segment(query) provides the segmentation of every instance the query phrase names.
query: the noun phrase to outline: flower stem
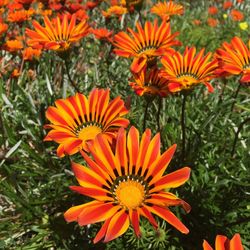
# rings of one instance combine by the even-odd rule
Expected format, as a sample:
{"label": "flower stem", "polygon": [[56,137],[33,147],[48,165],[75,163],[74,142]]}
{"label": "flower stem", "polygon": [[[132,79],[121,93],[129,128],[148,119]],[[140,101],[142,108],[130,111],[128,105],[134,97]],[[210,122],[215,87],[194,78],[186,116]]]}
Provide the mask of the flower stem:
{"label": "flower stem", "polygon": [[181,153],[182,163],[183,161],[184,163],[186,155],[185,157],[186,152],[185,148],[186,144],[186,131],[185,118],[185,114],[186,100],[187,96],[186,93],[183,93],[182,98],[183,98],[182,101],[181,119],[181,123],[182,137],[182,155]]}
{"label": "flower stem", "polygon": [[161,130],[160,123],[160,115],[162,107],[162,99],[163,98],[159,97],[158,101],[158,105],[157,120],[158,132],[162,131]]}
{"label": "flower stem", "polygon": [[232,114],[236,101],[236,99],[239,93],[241,86],[240,82],[239,84],[234,95],[233,94],[233,99],[234,99],[230,110]]}
{"label": "flower stem", "polygon": [[145,131],[146,125],[147,116],[148,112],[148,109],[150,102],[146,97],[145,101],[146,99],[146,104],[144,113],[143,124],[143,131]]}
{"label": "flower stem", "polygon": [[236,132],[235,131],[235,136],[232,149],[231,153],[231,157],[233,157],[235,153],[236,146],[240,131],[241,131],[244,125],[248,122],[250,122],[250,117],[247,118],[243,121],[241,122]]}
{"label": "flower stem", "polygon": [[64,60],[65,64],[66,72],[69,80],[71,84],[75,90],[75,91],[80,92],[80,91],[76,84],[73,80],[70,75],[69,68],[69,64],[67,60],[67,59]]}

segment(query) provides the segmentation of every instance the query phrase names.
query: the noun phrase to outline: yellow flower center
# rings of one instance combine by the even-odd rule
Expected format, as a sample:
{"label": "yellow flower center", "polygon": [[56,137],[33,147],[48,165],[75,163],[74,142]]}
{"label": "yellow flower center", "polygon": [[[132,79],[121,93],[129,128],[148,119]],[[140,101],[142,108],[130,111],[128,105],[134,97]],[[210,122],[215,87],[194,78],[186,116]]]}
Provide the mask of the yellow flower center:
{"label": "yellow flower center", "polygon": [[182,75],[178,77],[178,82],[182,85],[183,89],[188,89],[192,87],[192,85],[197,84],[198,82],[198,81],[194,76],[190,75]]}
{"label": "yellow flower center", "polygon": [[84,141],[91,140],[95,138],[97,134],[101,133],[102,131],[103,130],[99,127],[95,125],[90,126],[84,127],[79,131],[78,136],[78,138]]}
{"label": "yellow flower center", "polygon": [[136,181],[132,180],[126,180],[128,181],[121,182],[115,191],[116,197],[120,205],[124,206],[128,209],[134,209],[138,207],[143,203],[145,195],[145,191],[144,186],[140,183]]}

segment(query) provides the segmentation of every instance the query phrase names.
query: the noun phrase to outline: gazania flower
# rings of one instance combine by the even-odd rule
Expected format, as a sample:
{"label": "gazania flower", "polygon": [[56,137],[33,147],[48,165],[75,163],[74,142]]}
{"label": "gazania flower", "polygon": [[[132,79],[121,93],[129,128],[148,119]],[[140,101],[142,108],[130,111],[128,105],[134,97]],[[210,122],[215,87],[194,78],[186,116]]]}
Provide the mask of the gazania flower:
{"label": "gazania flower", "polygon": [[244,15],[241,11],[234,9],[230,12],[230,15],[233,21],[242,21],[244,19]]}
{"label": "gazania flower", "polygon": [[112,40],[111,36],[112,38],[113,31],[110,31],[105,28],[102,28],[98,29],[91,29],[91,33],[94,34],[95,38],[101,40],[105,40],[110,41]]}
{"label": "gazania flower", "polygon": [[234,4],[230,1],[227,1],[223,3],[223,9],[227,10],[228,9],[232,7],[233,5]]}
{"label": "gazania flower", "polygon": [[88,34],[89,26],[85,20],[81,21],[80,23],[76,25],[76,17],[73,13],[69,24],[66,13],[63,17],[62,23],[58,16],[53,24],[46,15],[44,18],[45,27],[42,27],[37,21],[33,21],[33,25],[35,29],[35,31],[26,28],[26,33],[30,38],[28,44],[32,47],[40,46],[45,49],[58,51],[59,52],[63,52],[68,50],[72,44],[78,41],[82,38]]}
{"label": "gazania flower", "polygon": [[6,32],[8,28],[8,25],[4,23],[1,23],[0,21],[0,36]]}
{"label": "gazania flower", "polygon": [[217,74],[220,75],[241,75],[241,77],[240,82],[245,83],[249,83],[250,81],[250,41],[248,44],[248,48],[247,45],[238,37],[234,37],[231,41],[231,43],[224,42],[221,48],[216,51],[216,56],[219,61],[219,69],[217,70]]}
{"label": "gazania flower", "polygon": [[23,45],[21,41],[20,40],[16,40],[17,39],[13,40],[10,40],[6,41],[5,46],[4,46],[7,51],[11,52],[15,52],[21,50],[23,47]]}
{"label": "gazania flower", "polygon": [[159,16],[163,19],[169,20],[171,15],[183,15],[184,11],[184,7],[182,5],[174,3],[174,2],[170,0],[169,2],[159,2],[152,7],[151,9],[151,13],[153,13]]}
{"label": "gazania flower", "polygon": [[73,190],[83,195],[93,198],[94,200],[90,202],[70,208],[64,215],[65,218],[68,222],[77,221],[81,226],[99,222],[104,222],[100,230],[95,237],[94,244],[104,238],[104,242],[110,241],[125,233],[131,223],[133,227],[136,235],[140,236],[139,220],[141,216],[146,218],[156,228],[158,227],[157,223],[152,214],[159,216],[184,234],[190,232],[175,215],[171,211],[169,207],[181,205],[187,212],[190,211],[190,206],[185,202],[166,190],[169,188],[175,188],[185,183],[189,178],[191,168],[185,167],[166,175],[163,175],[175,151],[176,145],[174,145],[162,154],[160,154],[160,137],[159,132],[151,141],[151,132],[148,128],[142,136],[141,141],[139,139],[139,132],[135,127],[131,127],[127,135],[123,128],[119,129],[115,148],[113,151],[103,136],[98,135],[93,142],[88,146],[93,159],[82,151],[82,155],[89,166],[89,168],[76,163],[72,163],[72,169],[80,185],[69,187]]}
{"label": "gazania flower", "polygon": [[[235,234],[233,238],[230,240],[225,236],[221,235],[217,235],[216,237],[215,246],[215,250],[243,250],[243,245],[242,247],[241,239],[239,234]],[[203,245],[203,250],[213,250],[213,248],[208,244],[206,240],[204,240]]]}
{"label": "gazania flower", "polygon": [[161,56],[168,52],[174,50],[170,46],[176,45],[180,45],[180,42],[174,39],[179,33],[175,33],[171,35],[170,23],[163,21],[159,27],[156,19],[153,24],[148,21],[145,23],[144,30],[138,21],[136,25],[138,32],[136,32],[128,28],[130,35],[124,32],[119,32],[114,38],[114,44],[117,48],[113,51],[118,55],[124,57],[135,57],[131,66],[131,72],[137,73],[143,69],[146,65],[151,66],[155,64],[155,60],[157,56]]}
{"label": "gazania flower", "polygon": [[217,7],[213,6],[212,6],[208,8],[208,13],[211,15],[215,15],[219,12],[218,11]]}
{"label": "gazania flower", "polygon": [[208,18],[207,21],[208,25],[211,27],[216,27],[219,23],[220,22],[216,19],[212,18]]}
{"label": "gazania flower", "polygon": [[37,49],[34,49],[30,47],[28,47],[24,49],[22,53],[23,57],[23,60],[26,61],[32,61],[33,59],[37,59],[39,58],[41,54],[41,50]]}
{"label": "gazania flower", "polygon": [[34,10],[30,9],[32,10],[21,10],[13,12],[10,12],[8,15],[7,20],[10,22],[15,23],[19,23],[23,22],[27,20],[34,14]]}
{"label": "gazania flower", "polygon": [[135,82],[130,82],[130,86],[134,89],[135,93],[140,96],[145,95],[153,95],[153,96],[157,95],[163,97],[167,96],[169,93],[168,84],[168,80],[161,76],[161,70],[154,68],[149,71],[146,70],[146,67],[145,69],[136,74],[132,74],[134,75]]}
{"label": "gazania flower", "polygon": [[183,55],[177,52],[171,56],[164,56],[161,61],[164,67],[165,74],[164,75],[169,81],[169,88],[171,92],[175,92],[192,88],[198,84],[202,83],[206,85],[209,91],[212,92],[213,88],[209,82],[214,76],[214,72],[218,65],[217,60],[210,60],[212,56],[210,52],[204,56],[204,48],[196,55],[196,48],[194,47],[190,48],[186,47]]}
{"label": "gazania flower", "polygon": [[110,8],[105,11],[102,11],[102,15],[106,18],[111,18],[109,17],[115,16],[119,17],[122,16],[122,15],[127,13],[127,8],[120,6],[111,6]]}
{"label": "gazania flower", "polygon": [[121,116],[123,116],[128,113],[123,101],[118,97],[117,97],[109,103],[109,90],[95,89],[90,93],[89,98],[79,93],[66,99],[60,99],[55,102],[56,107],[49,107],[45,115],[52,124],[45,126],[52,129],[45,138],[44,141],[49,141],[53,140],[60,144],[57,150],[57,154],[60,158],[66,154],[71,155],[82,149],[88,150],[86,142],[95,138],[97,134],[103,134],[110,142],[115,136],[119,127],[128,127],[129,121]]}

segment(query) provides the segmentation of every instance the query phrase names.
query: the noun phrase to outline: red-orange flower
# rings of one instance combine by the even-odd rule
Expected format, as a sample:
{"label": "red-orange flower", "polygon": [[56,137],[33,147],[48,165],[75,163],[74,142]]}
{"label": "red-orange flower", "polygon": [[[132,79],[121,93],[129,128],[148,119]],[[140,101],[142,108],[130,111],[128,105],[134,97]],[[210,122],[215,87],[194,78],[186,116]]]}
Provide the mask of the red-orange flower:
{"label": "red-orange flower", "polygon": [[5,46],[4,46],[7,51],[11,52],[15,52],[21,50],[23,47],[23,45],[21,41],[19,40],[13,39],[15,40],[10,40],[6,41]]}
{"label": "red-orange flower", "polygon": [[116,146],[113,151],[104,136],[98,135],[93,142],[88,146],[93,159],[84,152],[82,154],[89,167],[86,167],[76,163],[72,163],[72,168],[80,186],[70,186],[72,190],[94,199],[93,201],[70,208],[64,215],[65,219],[69,222],[76,221],[82,226],[105,221],[94,239],[94,244],[104,238],[104,242],[110,241],[118,237],[126,232],[130,224],[133,226],[136,235],[140,237],[140,231],[139,224],[141,216],[146,218],[156,228],[158,227],[157,223],[152,214],[159,216],[177,229],[186,235],[189,231],[185,226],[171,211],[168,207],[181,205],[187,212],[191,209],[188,204],[165,189],[178,187],[182,185],[189,179],[190,173],[190,168],[185,167],[166,175],[164,173],[175,151],[176,145],[174,145],[162,154],[160,152],[160,137],[159,133],[151,140],[151,132],[148,128],[139,140],[139,132],[135,127],[131,127],[127,135],[123,128],[120,129],[117,136]]}
{"label": "red-orange flower", "polygon": [[202,21],[201,23],[201,20],[195,19],[193,20],[193,24],[197,26],[201,25]]}
{"label": "red-orange flower", "polygon": [[227,10],[228,9],[232,7],[233,5],[234,4],[230,1],[227,1],[223,3],[223,9]]}
{"label": "red-orange flower", "polygon": [[57,150],[57,154],[60,158],[66,154],[71,155],[77,153],[80,149],[88,150],[86,142],[95,138],[97,134],[102,134],[111,142],[115,137],[119,127],[128,127],[129,121],[122,117],[129,112],[125,107],[123,102],[118,96],[109,103],[109,90],[99,89],[95,89],[90,93],[89,98],[79,93],[66,99],[60,99],[55,102],[56,107],[49,107],[46,113],[46,117],[52,124],[45,126],[52,129],[44,139],[47,142],[53,140],[60,144]]}
{"label": "red-orange flower", "polygon": [[94,34],[95,38],[101,40],[106,40],[110,41],[112,40],[111,36],[112,38],[113,31],[110,31],[105,28],[102,28],[98,29],[91,29],[91,33]]}
{"label": "red-orange flower", "polygon": [[220,22],[216,19],[212,18],[208,18],[207,21],[208,25],[211,27],[216,27],[219,23]]}
{"label": "red-orange flower", "polygon": [[244,19],[244,15],[241,11],[234,9],[230,12],[230,14],[231,18],[235,21],[242,21]]}
{"label": "red-orange flower", "polygon": [[221,48],[216,51],[216,56],[219,61],[219,68],[217,71],[218,75],[241,75],[241,77],[240,82],[245,83],[249,83],[250,81],[250,40],[248,43],[248,48],[247,45],[238,37],[234,37],[231,41],[231,43],[224,42]]}
{"label": "red-orange flower", "polygon": [[171,34],[170,22],[163,21],[159,27],[156,19],[153,24],[148,21],[145,22],[144,30],[138,21],[136,25],[138,32],[133,31],[132,29],[128,28],[130,35],[124,32],[119,32],[114,38],[114,44],[117,48],[113,51],[118,55],[124,57],[135,57],[131,66],[131,72],[137,73],[143,69],[147,64],[154,64],[157,56],[161,56],[168,52],[174,50],[170,46],[176,45],[180,45],[180,41],[174,40],[179,33],[178,32]]}
{"label": "red-orange flower", "polygon": [[218,11],[217,7],[213,6],[211,6],[210,8],[209,6],[208,13],[211,15],[215,15],[219,12]]}
{"label": "red-orange flower", "polygon": [[30,9],[32,10],[21,10],[13,12],[10,12],[8,15],[7,20],[10,22],[14,22],[19,23],[23,22],[27,20],[34,14],[34,10]]}
{"label": "red-orange flower", "polygon": [[159,16],[163,19],[169,20],[172,15],[183,15],[184,11],[184,7],[182,5],[174,3],[174,2],[170,0],[169,2],[159,2],[154,5],[151,9],[151,13],[153,13]]}
{"label": "red-orange flower", "polygon": [[76,17],[74,13],[70,20],[70,24],[68,21],[66,13],[63,17],[61,22],[58,16],[53,24],[46,15],[44,18],[45,27],[42,27],[37,21],[33,21],[33,25],[35,29],[35,31],[26,28],[26,33],[30,38],[28,44],[32,47],[41,47],[45,49],[58,51],[59,52],[67,51],[73,43],[75,43],[88,34],[89,28],[88,24],[87,24],[86,20],[81,21],[80,23],[76,25]]}
{"label": "red-orange flower", "polygon": [[109,18],[113,16],[118,16],[118,17],[122,16],[122,15],[127,13],[127,8],[120,6],[111,6],[110,8],[105,11],[102,11],[102,15],[106,18]]}
{"label": "red-orange flower", "polygon": [[39,58],[41,54],[41,50],[39,49],[34,49],[30,47],[28,47],[24,49],[22,53],[23,57],[23,60],[26,61],[32,61],[33,59],[37,59]]}
{"label": "red-orange flower", "polygon": [[204,48],[196,55],[196,48],[194,47],[190,48],[186,47],[183,55],[177,52],[171,56],[167,55],[163,57],[161,61],[164,67],[165,74],[164,75],[169,81],[169,89],[171,92],[175,92],[192,88],[201,83],[206,85],[206,86],[211,93],[213,89],[209,82],[214,76],[214,72],[218,65],[217,60],[210,60],[212,56],[211,52],[207,53],[204,57]]}
{"label": "red-orange flower", "polygon": [[8,25],[4,23],[0,22],[0,36],[6,32],[8,28]]}
{"label": "red-orange flower", "polygon": [[[230,241],[226,236],[221,235],[217,235],[216,237],[215,246],[215,250],[244,250],[242,245],[240,235],[236,233]],[[204,240],[203,245],[203,250],[213,250],[213,249],[208,243],[206,240]]]}
{"label": "red-orange flower", "polygon": [[162,71],[156,68],[154,68],[149,71],[146,70],[146,67],[145,69],[136,74],[135,73],[133,74],[135,82],[130,82],[130,86],[134,89],[135,93],[140,96],[145,95],[151,95],[155,96],[157,95],[161,97],[165,97],[169,94],[168,83],[169,83],[167,79],[161,76]]}

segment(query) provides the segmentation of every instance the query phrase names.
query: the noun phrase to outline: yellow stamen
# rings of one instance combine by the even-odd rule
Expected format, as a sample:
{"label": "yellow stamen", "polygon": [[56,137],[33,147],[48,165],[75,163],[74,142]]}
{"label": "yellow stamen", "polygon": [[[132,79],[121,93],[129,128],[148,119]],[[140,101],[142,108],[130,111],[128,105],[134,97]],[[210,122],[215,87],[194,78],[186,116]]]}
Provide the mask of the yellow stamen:
{"label": "yellow stamen", "polygon": [[121,182],[119,185],[116,190],[116,195],[117,199],[120,204],[120,205],[124,206],[128,209],[134,209],[140,206],[144,200],[145,193],[144,186],[140,183],[136,181],[131,180],[127,180],[129,181]]}
{"label": "yellow stamen", "polygon": [[78,135],[79,139],[83,140],[84,141],[91,140],[95,138],[97,134],[101,133],[102,131],[103,130],[99,127],[94,125],[92,126],[88,126],[81,129]]}
{"label": "yellow stamen", "polygon": [[188,89],[192,87],[193,85],[198,83],[197,79],[195,77],[188,75],[183,75],[179,77],[178,78],[178,82],[180,82],[180,83],[183,87],[184,89]]}

